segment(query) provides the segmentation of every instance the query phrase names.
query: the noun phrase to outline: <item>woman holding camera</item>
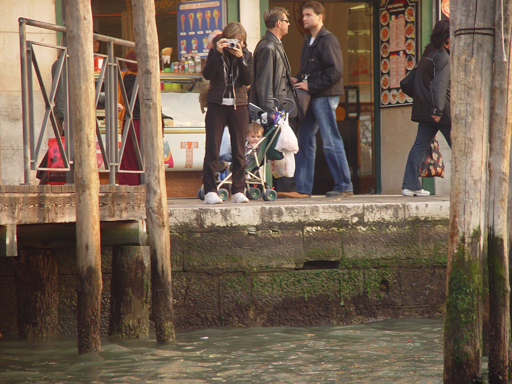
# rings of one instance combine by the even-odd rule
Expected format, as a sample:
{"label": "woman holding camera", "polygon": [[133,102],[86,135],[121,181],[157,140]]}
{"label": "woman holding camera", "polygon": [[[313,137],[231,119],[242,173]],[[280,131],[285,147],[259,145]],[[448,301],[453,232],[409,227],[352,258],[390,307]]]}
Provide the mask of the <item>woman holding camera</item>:
{"label": "woman holding camera", "polygon": [[224,128],[227,124],[230,134],[233,160],[232,165],[232,202],[245,204],[248,200],[244,193],[245,183],[245,144],[246,132],[249,121],[247,88],[251,83],[253,78],[252,65],[252,55],[246,48],[246,41],[247,35],[243,26],[237,22],[231,22],[223,29],[221,38],[214,47],[210,49],[203,73],[204,78],[211,81],[207,96],[207,111],[205,119],[206,141],[205,155],[203,167],[203,179],[206,204],[215,204],[222,203],[222,199],[218,196],[215,179],[220,146]]}

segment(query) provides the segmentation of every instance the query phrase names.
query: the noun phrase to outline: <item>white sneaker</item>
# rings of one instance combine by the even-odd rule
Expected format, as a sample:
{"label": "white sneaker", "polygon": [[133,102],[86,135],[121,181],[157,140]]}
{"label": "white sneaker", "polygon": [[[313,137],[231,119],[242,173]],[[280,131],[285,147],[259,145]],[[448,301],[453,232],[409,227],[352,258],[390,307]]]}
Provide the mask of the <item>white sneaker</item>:
{"label": "white sneaker", "polygon": [[249,199],[241,192],[239,192],[232,196],[231,202],[236,203],[248,203],[249,201]]}
{"label": "white sneaker", "polygon": [[223,201],[216,192],[210,192],[205,195],[204,202],[206,204],[219,204],[223,203]]}
{"label": "white sneaker", "polygon": [[430,192],[423,189],[414,191],[412,190],[406,189],[402,189],[402,195],[407,196],[419,196],[421,197],[430,195]]}

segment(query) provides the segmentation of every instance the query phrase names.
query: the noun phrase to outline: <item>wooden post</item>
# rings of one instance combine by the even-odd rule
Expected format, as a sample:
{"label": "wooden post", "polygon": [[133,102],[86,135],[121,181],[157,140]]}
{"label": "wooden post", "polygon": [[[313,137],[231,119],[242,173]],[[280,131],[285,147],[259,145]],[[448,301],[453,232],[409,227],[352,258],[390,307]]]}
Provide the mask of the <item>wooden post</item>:
{"label": "wooden post", "polygon": [[159,58],[158,36],[156,28],[155,11],[155,4],[153,0],[132,0],[136,56],[138,61],[139,95],[141,114],[141,128],[144,139],[147,225],[148,233],[148,244],[151,248],[152,309],[157,341],[162,343],[171,341],[175,338],[173,318],[170,251],[170,236],[163,155],[163,148],[161,118]]}
{"label": "wooden post", "polygon": [[508,383],[509,348],[510,338],[510,306],[509,257],[509,242],[507,213],[508,209],[510,156],[512,125],[512,58],[510,58],[512,0],[503,0],[503,10],[499,1],[496,6],[494,57],[494,74],[492,86],[492,97],[490,134],[489,179],[488,240],[489,292],[490,305],[489,320],[490,326],[489,355],[489,384],[502,383]]}
{"label": "wooden post", "polygon": [[496,0],[452,0],[450,25],[451,41],[452,170],[447,279],[447,298],[445,324],[444,367],[444,382],[452,384],[462,383],[467,384],[479,378],[481,374],[482,310],[484,249],[486,225],[486,196],[489,122],[490,116],[491,82],[494,46],[493,30]]}
{"label": "wooden post", "polygon": [[58,288],[58,274],[57,261],[54,250],[46,250],[31,248],[24,248],[19,250],[19,256],[14,258],[15,276],[17,291],[17,316],[18,334],[21,339],[58,336],[58,305],[59,301]]}
{"label": "wooden post", "polygon": [[148,335],[149,331],[150,276],[150,252],[149,247],[143,246],[119,246],[113,248],[111,292],[111,303],[109,333],[110,335],[124,338],[140,338]]}
{"label": "wooden post", "polygon": [[99,217],[99,181],[96,160],[95,115],[94,103],[95,99],[94,86],[92,13],[90,0],[67,0],[65,9],[69,58],[69,101],[71,116],[70,127],[73,131],[75,155],[76,221],[78,281],[77,291],[78,295],[78,353],[100,351],[100,313],[102,284]]}

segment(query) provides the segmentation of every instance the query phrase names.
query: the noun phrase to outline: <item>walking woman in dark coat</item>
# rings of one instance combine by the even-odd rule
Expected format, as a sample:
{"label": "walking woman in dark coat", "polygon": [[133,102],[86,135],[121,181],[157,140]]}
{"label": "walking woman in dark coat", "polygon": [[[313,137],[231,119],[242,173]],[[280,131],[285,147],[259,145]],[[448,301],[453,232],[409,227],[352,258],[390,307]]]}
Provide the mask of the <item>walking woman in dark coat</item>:
{"label": "walking woman in dark coat", "polygon": [[419,177],[419,169],[428,148],[438,131],[442,132],[449,146],[451,147],[450,84],[450,37],[448,19],[437,22],[433,30],[428,44],[418,64],[414,82],[412,115],[411,120],[419,123],[416,139],[410,151],[407,162],[402,185],[402,195],[407,196],[429,196],[430,192],[423,190]]}
{"label": "walking woman in dark coat", "polygon": [[[243,26],[237,22],[231,22],[222,30],[222,37],[210,51],[203,72],[204,79],[211,80],[207,96],[207,111],[205,119],[206,142],[205,155],[203,167],[203,178],[205,197],[204,203],[215,204],[222,203],[222,199],[218,196],[215,179],[220,146],[224,127],[228,126],[231,139],[232,157],[232,202],[245,204],[248,200],[244,193],[245,185],[245,142],[247,129],[249,122],[247,88],[253,80],[252,61],[252,54],[246,49],[246,41],[247,35]],[[228,39],[236,39],[237,43],[228,41]]]}

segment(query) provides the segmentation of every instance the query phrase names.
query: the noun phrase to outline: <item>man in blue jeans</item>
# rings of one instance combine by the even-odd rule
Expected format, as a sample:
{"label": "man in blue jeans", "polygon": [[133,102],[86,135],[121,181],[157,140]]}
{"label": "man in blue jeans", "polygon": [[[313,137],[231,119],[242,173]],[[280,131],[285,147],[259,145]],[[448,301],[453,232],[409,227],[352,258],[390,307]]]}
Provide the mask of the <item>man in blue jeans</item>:
{"label": "man in blue jeans", "polygon": [[335,112],[339,102],[339,96],[343,94],[343,69],[341,49],[337,38],[324,27],[325,9],[321,3],[314,1],[306,3],[302,8],[304,28],[310,31],[306,38],[301,51],[301,62],[300,71],[296,78],[292,79],[296,88],[305,90],[309,92],[311,99],[307,112],[298,132],[299,152],[295,155],[296,163],[295,180],[297,192],[311,195],[313,186],[316,149],[316,140],[315,135],[319,128],[322,137],[324,154],[335,184],[333,191],[327,192],[327,197],[332,196],[346,197],[353,195],[353,187],[350,177],[350,172],[343,142],[337,126]]}

